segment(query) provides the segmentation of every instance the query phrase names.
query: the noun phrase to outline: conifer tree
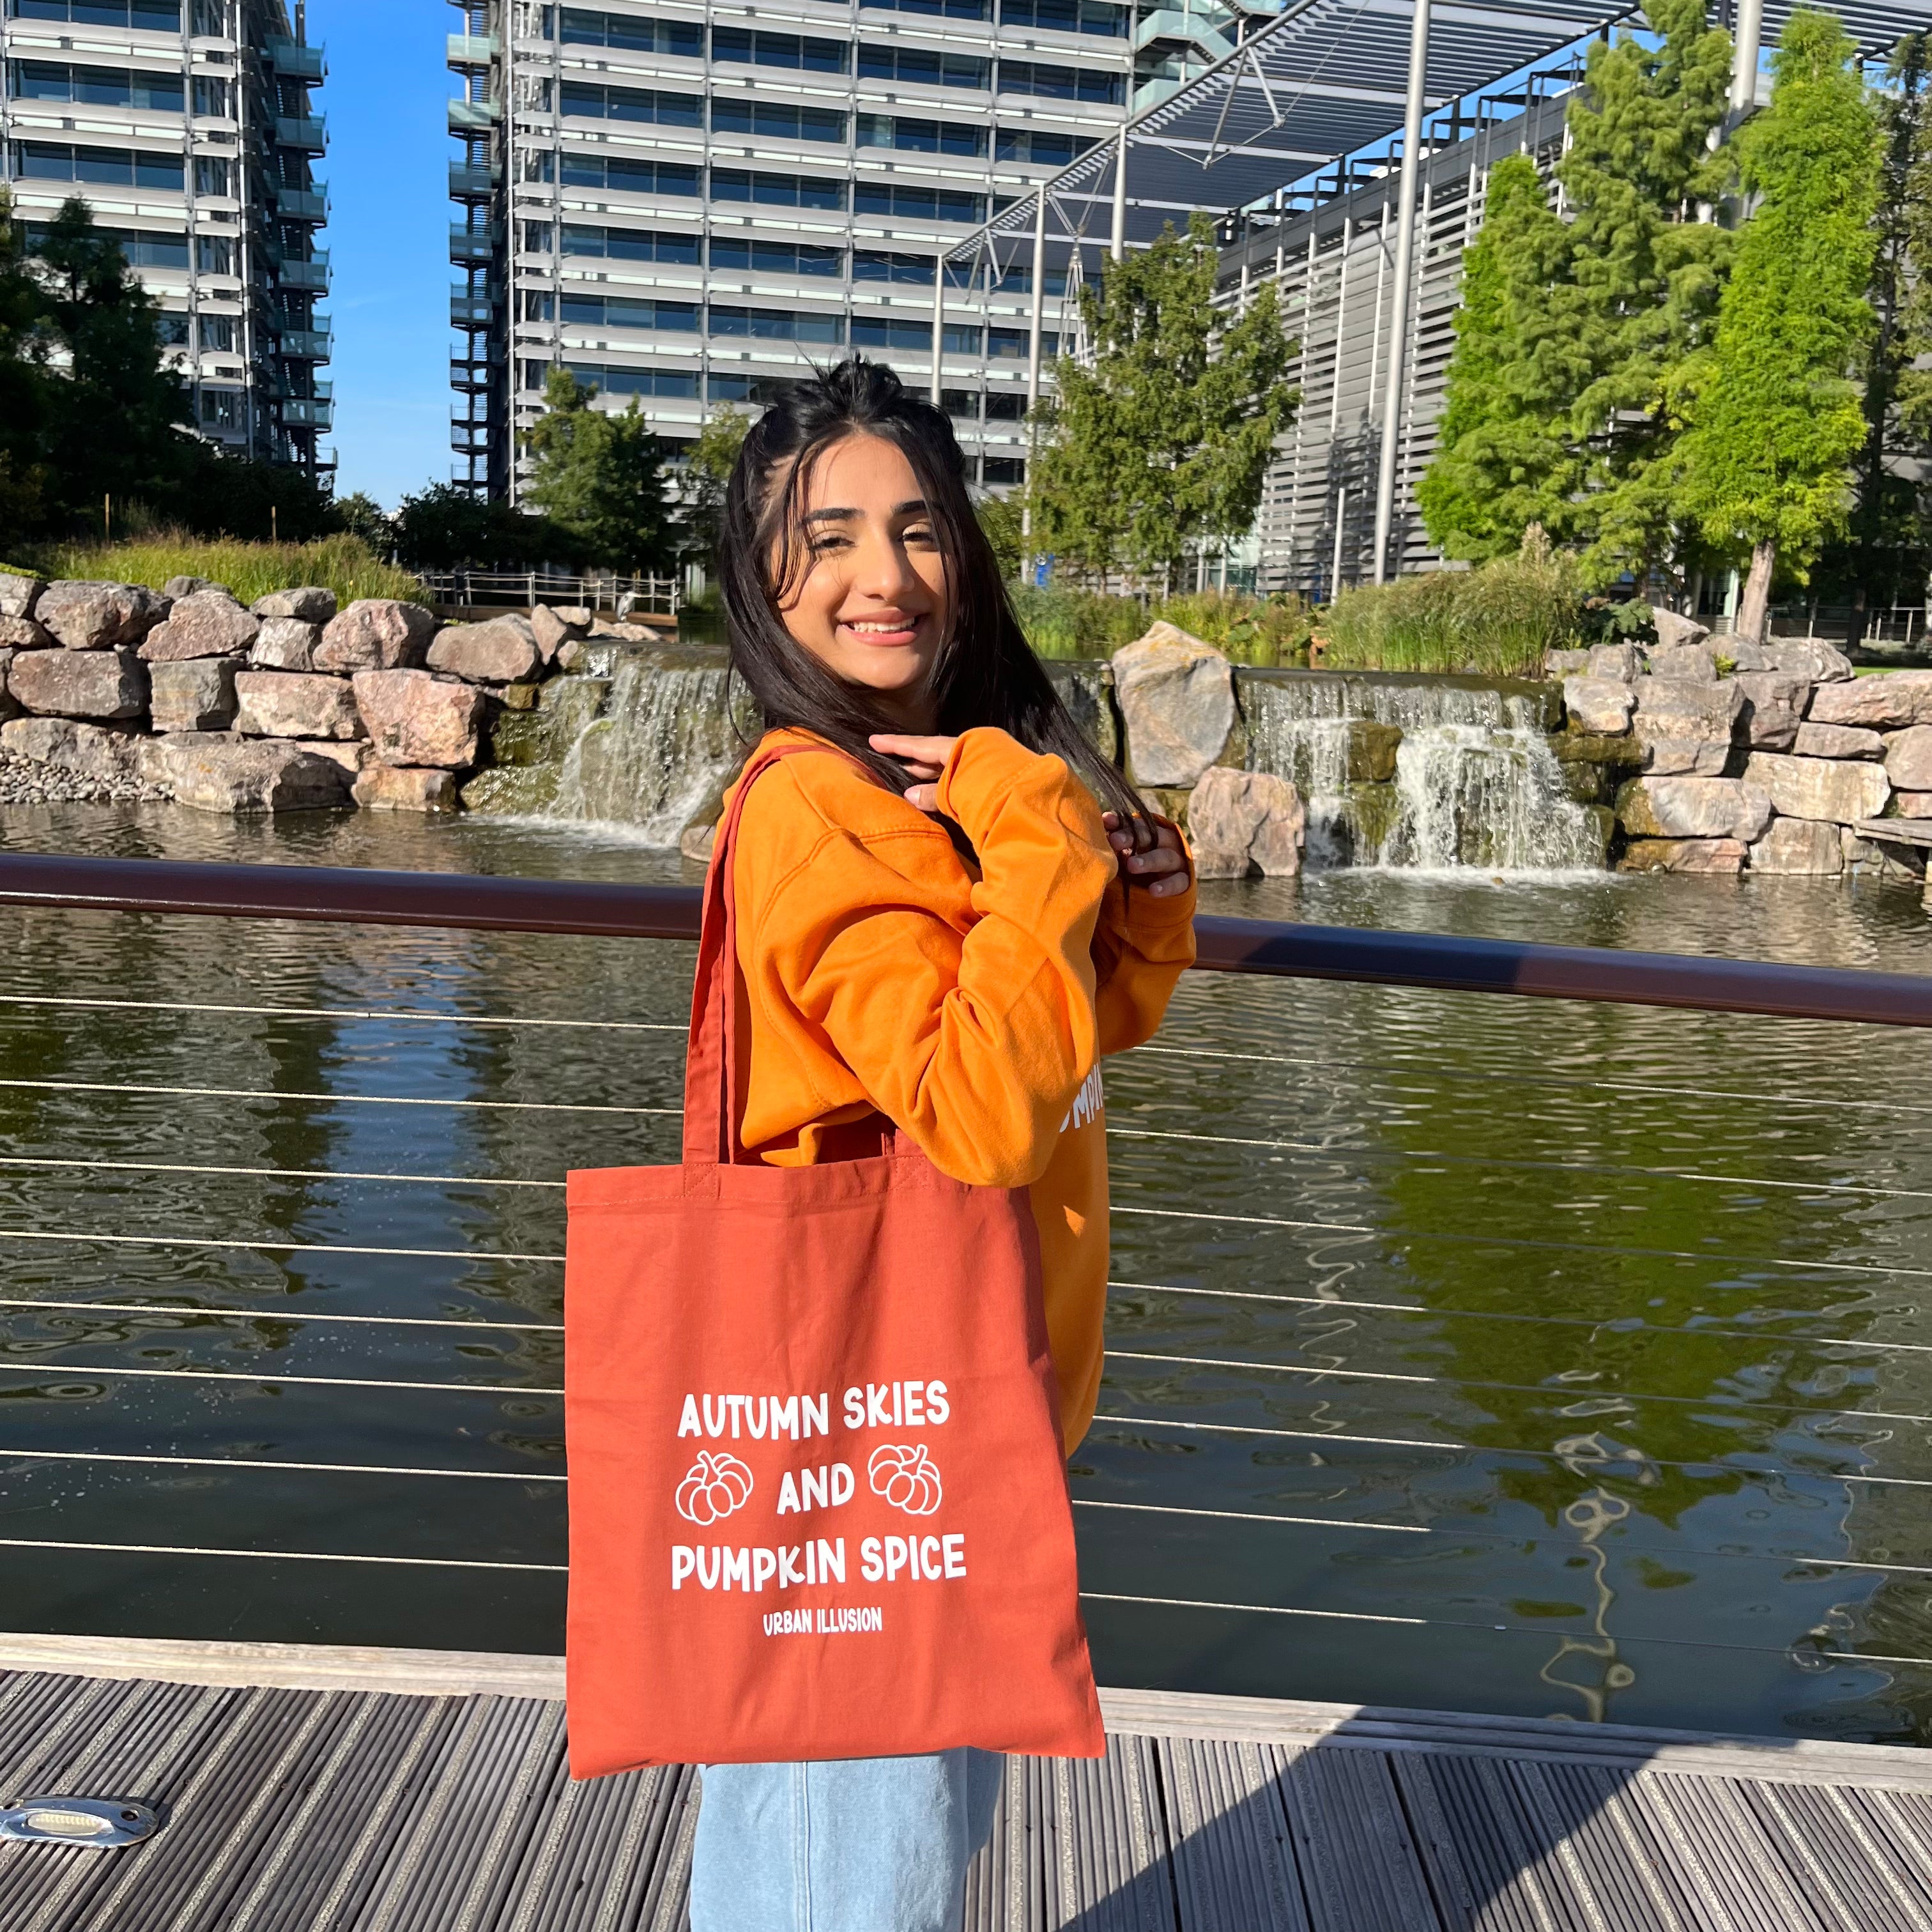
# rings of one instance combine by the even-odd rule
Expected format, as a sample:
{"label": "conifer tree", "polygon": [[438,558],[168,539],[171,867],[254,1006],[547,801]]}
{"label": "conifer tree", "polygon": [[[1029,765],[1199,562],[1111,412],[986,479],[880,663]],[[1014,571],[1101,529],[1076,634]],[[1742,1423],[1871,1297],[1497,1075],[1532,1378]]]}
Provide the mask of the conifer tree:
{"label": "conifer tree", "polygon": [[1750,560],[1736,629],[1748,640],[1763,637],[1774,574],[1780,564],[1802,582],[1823,543],[1846,526],[1851,506],[1851,466],[1867,442],[1868,428],[1858,380],[1875,323],[1868,293],[1877,241],[1872,225],[1879,196],[1880,148],[1876,119],[1856,62],[1856,47],[1834,17],[1801,7],[1789,17],[1774,62],[1771,106],[1745,124],[1734,144],[1738,184],[1757,203],[1740,234],[1732,272],[1722,298],[1715,343],[1694,373],[1694,422],[1680,452],[1689,501],[1714,549]]}
{"label": "conifer tree", "polygon": [[580,382],[568,370],[551,368],[546,381],[545,413],[524,435],[536,460],[526,495],[585,562],[624,571],[650,571],[669,561],[671,547],[669,512],[659,446],[650,431],[634,397],[624,414],[614,416],[592,407],[596,388]]}

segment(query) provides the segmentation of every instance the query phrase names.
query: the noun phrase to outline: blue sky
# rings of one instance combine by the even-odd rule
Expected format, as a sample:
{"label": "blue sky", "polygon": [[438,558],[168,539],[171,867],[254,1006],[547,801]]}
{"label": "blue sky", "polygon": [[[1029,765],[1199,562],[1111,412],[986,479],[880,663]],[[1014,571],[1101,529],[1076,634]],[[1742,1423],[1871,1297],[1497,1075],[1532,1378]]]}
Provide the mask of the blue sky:
{"label": "blue sky", "polygon": [[447,161],[456,151],[446,133],[444,104],[454,89],[444,62],[445,36],[461,26],[461,15],[443,0],[310,0],[307,34],[326,46],[329,76],[316,98],[328,119],[331,142],[321,170],[331,194],[331,218],[324,238],[332,254],[333,362],[338,495],[362,490],[392,508],[402,493],[450,476],[448,292],[454,272],[448,260]]}

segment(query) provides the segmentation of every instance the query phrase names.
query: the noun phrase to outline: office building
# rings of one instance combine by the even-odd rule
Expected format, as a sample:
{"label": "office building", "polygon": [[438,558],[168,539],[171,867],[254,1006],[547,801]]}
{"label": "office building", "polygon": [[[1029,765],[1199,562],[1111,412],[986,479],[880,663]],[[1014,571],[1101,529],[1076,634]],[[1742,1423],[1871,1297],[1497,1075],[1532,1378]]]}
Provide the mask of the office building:
{"label": "office building", "polygon": [[326,73],[321,50],[306,45],[301,0],[291,16],[280,0],[8,0],[0,30],[5,84],[0,104],[0,153],[16,218],[32,238],[69,196],[82,197],[160,305],[163,335],[187,388],[193,421],[207,436],[238,453],[326,473],[334,460],[317,443],[329,423],[329,386],[317,377],[328,356],[329,323],[316,309],[328,289],[328,256],[316,243],[328,204],[313,169],[326,142],[311,97]]}

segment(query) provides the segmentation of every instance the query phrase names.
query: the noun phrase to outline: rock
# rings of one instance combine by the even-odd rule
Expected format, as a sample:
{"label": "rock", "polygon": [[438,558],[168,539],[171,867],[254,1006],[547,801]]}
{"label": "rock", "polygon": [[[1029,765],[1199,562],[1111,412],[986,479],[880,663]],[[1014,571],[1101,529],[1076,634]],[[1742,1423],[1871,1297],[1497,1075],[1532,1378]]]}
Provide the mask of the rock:
{"label": "rock", "polygon": [[1236,718],[1234,688],[1228,661],[1212,647],[1165,622],[1155,623],[1141,638],[1115,653],[1112,661],[1117,699],[1126,727],[1130,770],[1139,784],[1155,786],[1193,786],[1221,754]]}
{"label": "rock", "polygon": [[1200,878],[1242,878],[1256,870],[1268,877],[1294,876],[1299,871],[1306,815],[1296,787],[1275,775],[1213,766],[1204,773],[1188,800],[1189,827],[1197,872]]}
{"label": "rock", "polygon": [[715,824],[688,826],[680,836],[679,849],[682,856],[699,864],[708,865],[715,842],[716,828]]}
{"label": "rock", "polygon": [[38,598],[46,586],[44,581],[36,578],[8,572],[0,572],[0,617],[20,619],[32,618]]}
{"label": "rock", "polygon": [[500,684],[526,677],[537,668],[542,657],[530,621],[519,615],[508,615],[481,624],[448,626],[437,634],[427,652],[428,667],[476,682]]}
{"label": "rock", "polygon": [[41,593],[32,614],[68,650],[92,650],[137,644],[169,614],[169,600],[145,586],[93,580],[62,580],[50,584]]}
{"label": "rock", "polygon": [[1814,694],[1807,715],[1810,722],[1881,730],[1898,730],[1918,724],[1932,724],[1932,670],[1882,673],[1820,686]]}
{"label": "rock", "polygon": [[16,653],[8,669],[8,691],[26,710],[41,715],[99,720],[120,720],[138,718],[148,709],[148,674],[134,650],[124,648],[96,650],[49,650]]}
{"label": "rock", "polygon": [[254,614],[261,620],[294,620],[317,625],[326,624],[338,614],[338,602],[334,592],[323,586],[302,586],[272,592],[256,600],[250,608]]}
{"label": "rock", "polygon": [[1712,646],[1720,660],[1728,664],[1732,671],[1756,672],[1774,669],[1771,656],[1762,646],[1748,640],[1727,637],[1715,642]]}
{"label": "rock", "polygon": [[1880,758],[1884,757],[1886,741],[1878,731],[1851,726],[1808,720],[1800,723],[1792,748],[1798,755],[1829,758]]}
{"label": "rock", "polygon": [[1698,646],[1711,636],[1709,628],[1695,620],[1660,607],[1653,607],[1652,622],[1659,646],[1666,650]]}
{"label": "rock", "polygon": [[162,594],[170,599],[181,599],[212,588],[219,588],[212,580],[195,575],[181,574],[170,578],[164,584]]}
{"label": "rock", "polygon": [[1744,701],[1737,734],[1742,742],[1754,748],[1783,751],[1792,747],[1813,686],[1807,678],[1796,674],[1772,670],[1740,673],[1730,682],[1742,692]]}
{"label": "rock", "polygon": [[1932,792],[1901,791],[1894,792],[1892,803],[1893,811],[1898,817],[1917,819],[1932,818]]}
{"label": "rock", "polygon": [[1592,675],[1567,677],[1564,681],[1564,698],[1572,724],[1578,730],[1594,734],[1617,735],[1628,732],[1636,696],[1630,685],[1609,676]]}
{"label": "rock", "polygon": [[1574,676],[1592,674],[1593,651],[1586,649],[1551,649],[1546,651],[1544,668],[1546,678],[1560,679]]}
{"label": "rock", "polygon": [[227,730],[234,720],[236,706],[235,661],[224,658],[202,658],[154,664],[150,670],[152,723],[155,731],[220,732]]}
{"label": "rock", "polygon": [[290,739],[352,739],[364,735],[350,680],[322,675],[250,670],[240,674],[234,681],[237,698],[236,729],[243,736]]}
{"label": "rock", "polygon": [[1834,682],[1852,679],[1855,673],[1848,658],[1822,638],[1766,638],[1762,648],[1774,669],[1798,674],[1813,683]]}
{"label": "rock", "polygon": [[138,776],[140,741],[129,734],[58,718],[19,718],[0,726],[0,748],[14,755],[105,780],[128,779]]}
{"label": "rock", "polygon": [[206,810],[232,812],[272,812],[339,806],[346,802],[348,776],[336,764],[290,743],[240,737],[231,734],[180,734],[154,740],[147,774],[167,784],[178,802]]}
{"label": "rock", "polygon": [[1714,777],[1645,776],[1631,779],[1618,790],[1616,807],[1618,820],[1634,837],[1670,838],[1731,838],[1749,842],[1761,836],[1772,818],[1772,802],[1768,794],[1758,786],[1743,780]]}
{"label": "rock", "polygon": [[1718,676],[1715,653],[1710,648],[1694,644],[1652,649],[1646,655],[1649,674],[1654,677],[1702,682],[1714,682]]}
{"label": "rock", "polygon": [[1847,824],[1880,814],[1892,789],[1885,771],[1869,762],[1828,760],[1754,751],[1747,761],[1744,778],[1768,793],[1776,811],[1786,817]]}
{"label": "rock", "polygon": [[457,789],[452,774],[447,770],[405,767],[374,762],[364,768],[353,784],[353,802],[364,808],[405,810],[423,812],[453,812],[458,808]]}
{"label": "rock", "polygon": [[317,623],[289,616],[272,616],[262,619],[259,633],[248,653],[248,662],[252,668],[306,672],[313,669],[314,653],[321,637],[321,626]]}
{"label": "rock", "polygon": [[386,764],[463,768],[476,761],[478,731],[486,706],[483,693],[473,686],[423,670],[393,669],[358,672],[353,679],[354,696],[379,758]]}
{"label": "rock", "polygon": [[389,670],[420,666],[438,620],[421,605],[389,599],[356,600],[326,623],[314,654],[314,668],[319,671],[351,674],[365,670]]}
{"label": "rock", "polygon": [[28,617],[0,615],[0,647],[22,650],[58,649],[57,640],[37,622]]}
{"label": "rock", "polygon": [[1687,874],[1737,874],[1743,869],[1748,848],[1741,842],[1730,838],[1679,840],[1645,839],[1634,841],[1626,849],[1618,869],[1628,872],[1660,872]]}
{"label": "rock", "polygon": [[1903,790],[1916,791],[1932,790],[1932,725],[1918,725],[1890,734],[1882,740],[1885,772],[1892,784]]}
{"label": "rock", "polygon": [[542,663],[550,664],[562,644],[582,636],[588,630],[592,614],[580,607],[555,608],[538,605],[531,610],[529,622]]}
{"label": "rock", "polygon": [[182,661],[244,654],[257,635],[260,621],[224,590],[218,588],[200,590],[176,601],[166,620],[150,632],[140,647],[140,656],[147,662]]}
{"label": "rock", "polygon": [[1750,866],[1754,873],[1790,876],[1836,876],[1842,871],[1843,862],[1839,827],[1822,820],[1780,817],[1774,819],[1765,836],[1750,848]]}
{"label": "rock", "polygon": [[1745,698],[1736,680],[1720,682],[1660,678],[1653,676],[1640,678],[1634,686],[1636,701],[1630,728],[1646,752],[1646,770],[1663,775],[1685,773],[1718,776],[1724,769]]}
{"label": "rock", "polygon": [[1592,678],[1612,680],[1628,684],[1640,675],[1642,669],[1640,652],[1635,646],[1625,643],[1613,644],[1606,643],[1592,646],[1587,654],[1586,674]]}
{"label": "rock", "polygon": [[352,780],[372,762],[373,748],[366,737],[350,740],[290,740],[298,749],[326,758],[338,766]]}

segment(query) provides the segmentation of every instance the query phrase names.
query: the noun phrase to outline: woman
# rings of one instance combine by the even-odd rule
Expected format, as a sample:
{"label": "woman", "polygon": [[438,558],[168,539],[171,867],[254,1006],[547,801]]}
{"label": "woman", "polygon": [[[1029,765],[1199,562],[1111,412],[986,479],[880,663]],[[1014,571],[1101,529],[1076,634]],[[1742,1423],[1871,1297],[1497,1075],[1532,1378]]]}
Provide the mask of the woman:
{"label": "woman", "polygon": [[[1100,1376],[1107,1245],[1106,1174],[1098,1060],[1150,1036],[1192,952],[1192,880],[1180,840],[1084,742],[1019,632],[967,493],[962,461],[945,416],[910,396],[889,370],[856,358],[786,394],[748,433],[728,487],[721,550],[732,658],[775,740],[818,743],[827,755],[788,757],[764,772],[745,801],[732,879],[750,1028],[742,1138],[748,1154],[778,1166],[838,1161],[878,1153],[883,1117],[908,1133],[941,1172],[973,1184],[1029,1188],[1040,1232],[1048,1334],[1070,1451],[1090,1423]],[[963,1748],[922,1757],[705,1768],[692,1879],[693,1932],[949,1932],[959,1923],[964,1867],[988,1832],[1002,1760]]]}

